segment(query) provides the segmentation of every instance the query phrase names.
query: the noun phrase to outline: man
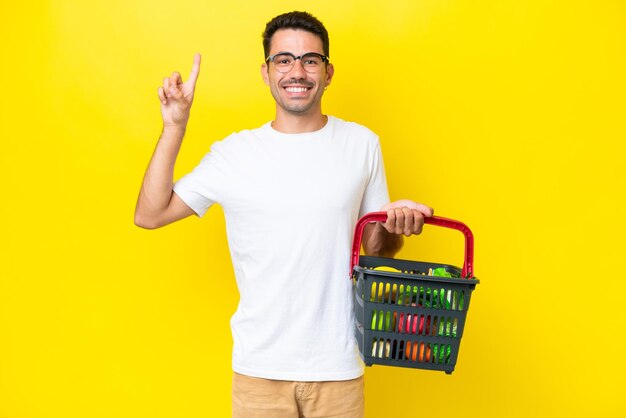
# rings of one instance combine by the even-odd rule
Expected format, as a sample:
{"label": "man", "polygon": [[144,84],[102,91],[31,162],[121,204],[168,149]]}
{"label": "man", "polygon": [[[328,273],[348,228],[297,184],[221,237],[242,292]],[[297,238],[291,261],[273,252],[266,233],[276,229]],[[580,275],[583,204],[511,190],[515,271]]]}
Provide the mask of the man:
{"label": "man", "polygon": [[233,337],[233,417],[285,417],[312,416],[363,417],[363,366],[358,357],[353,330],[351,284],[348,278],[350,248],[353,229],[359,216],[372,211],[387,210],[388,222],[368,225],[362,238],[366,254],[392,256],[402,247],[402,235],[420,234],[424,216],[432,216],[432,209],[411,201],[389,202],[382,157],[377,136],[365,127],[323,114],[320,100],[333,79],[334,67],[329,61],[328,33],[320,21],[305,12],[291,12],[276,17],[267,24],[263,37],[266,61],[261,67],[261,74],[276,102],[275,120],[256,129],[242,131],[214,144],[197,168],[173,185],[173,168],[186,128],[200,67],[200,56],[196,54],[190,77],[185,83],[176,71],[158,88],[163,122],[163,131],[146,172],[136,208],[135,223],[143,228],[157,228],[194,214],[202,216],[214,202],[223,205],[230,249],[241,301],[231,321]]}

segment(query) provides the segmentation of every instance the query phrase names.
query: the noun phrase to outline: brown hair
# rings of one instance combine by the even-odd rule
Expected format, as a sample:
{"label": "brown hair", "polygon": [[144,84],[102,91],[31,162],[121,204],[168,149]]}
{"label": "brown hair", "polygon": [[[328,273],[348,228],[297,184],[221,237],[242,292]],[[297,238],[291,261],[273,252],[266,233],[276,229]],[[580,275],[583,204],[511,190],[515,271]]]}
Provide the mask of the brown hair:
{"label": "brown hair", "polygon": [[266,59],[269,55],[272,37],[277,30],[284,29],[296,29],[308,31],[318,36],[322,42],[324,55],[329,57],[329,39],[327,30],[321,22],[309,13],[305,12],[293,11],[277,16],[267,23],[264,31],[262,35],[263,39],[264,57]]}

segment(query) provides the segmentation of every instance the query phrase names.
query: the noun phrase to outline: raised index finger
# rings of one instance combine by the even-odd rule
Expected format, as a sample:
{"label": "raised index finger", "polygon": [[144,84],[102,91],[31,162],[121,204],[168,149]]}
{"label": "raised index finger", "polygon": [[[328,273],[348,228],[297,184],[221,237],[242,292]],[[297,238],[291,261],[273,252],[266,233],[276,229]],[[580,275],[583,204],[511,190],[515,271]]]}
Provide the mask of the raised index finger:
{"label": "raised index finger", "polygon": [[199,75],[200,70],[201,54],[197,52],[194,56],[194,60],[193,64],[192,69],[189,76],[189,81],[193,83],[195,85],[197,79]]}

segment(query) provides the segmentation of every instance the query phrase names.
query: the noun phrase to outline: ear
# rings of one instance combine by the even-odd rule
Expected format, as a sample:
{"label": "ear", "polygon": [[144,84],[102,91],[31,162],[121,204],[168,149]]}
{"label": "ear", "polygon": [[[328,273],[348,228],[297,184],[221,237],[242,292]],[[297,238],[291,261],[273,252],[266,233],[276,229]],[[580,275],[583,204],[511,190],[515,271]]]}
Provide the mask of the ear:
{"label": "ear", "polygon": [[264,62],[261,66],[261,73],[263,80],[266,85],[269,85],[269,75],[268,73],[269,69],[267,64],[265,63]]}
{"label": "ear", "polygon": [[327,72],[326,77],[325,87],[327,87],[331,82],[334,75],[334,68],[333,64],[328,63],[330,64],[327,65],[326,74]]}

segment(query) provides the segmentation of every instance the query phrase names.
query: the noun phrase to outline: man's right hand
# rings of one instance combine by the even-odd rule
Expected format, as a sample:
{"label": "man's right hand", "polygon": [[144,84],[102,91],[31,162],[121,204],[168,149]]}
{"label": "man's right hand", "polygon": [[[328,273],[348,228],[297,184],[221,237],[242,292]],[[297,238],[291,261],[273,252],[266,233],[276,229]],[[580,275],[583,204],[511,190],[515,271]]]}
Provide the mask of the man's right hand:
{"label": "man's right hand", "polygon": [[173,175],[175,162],[181,145],[190,113],[190,109],[193,101],[196,82],[199,74],[201,55],[195,53],[193,66],[188,80],[184,84],[180,74],[176,72],[163,80],[163,85],[158,90],[164,127],[145,174],[135,209],[135,225],[145,228],[151,229],[160,227],[191,215],[195,212],[173,192]]}
{"label": "man's right hand", "polygon": [[158,88],[158,95],[161,102],[161,111],[163,120],[164,128],[180,128],[185,129],[189,118],[191,105],[193,101],[196,82],[198,78],[200,69],[201,56],[198,52],[194,57],[194,63],[188,80],[184,83],[179,72],[173,72],[171,76],[164,78],[163,85]]}

